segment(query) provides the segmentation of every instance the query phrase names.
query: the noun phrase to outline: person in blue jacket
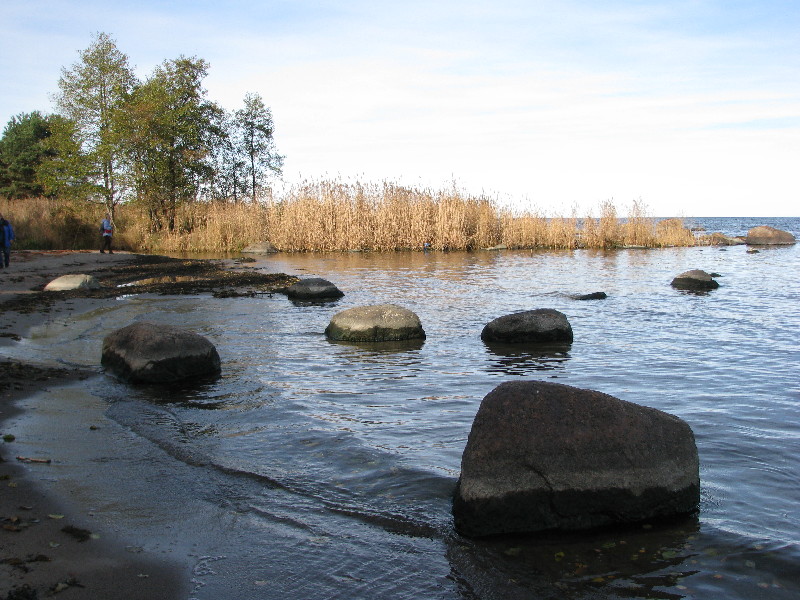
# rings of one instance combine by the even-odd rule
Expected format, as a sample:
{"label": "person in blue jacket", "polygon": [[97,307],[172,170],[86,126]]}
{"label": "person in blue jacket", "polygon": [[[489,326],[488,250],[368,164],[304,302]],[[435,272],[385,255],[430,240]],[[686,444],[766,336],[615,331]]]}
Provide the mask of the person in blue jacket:
{"label": "person in blue jacket", "polygon": [[6,268],[9,267],[10,255],[10,249],[11,243],[15,238],[14,230],[10,222],[5,219],[1,213],[0,216],[0,248],[2,248],[2,259],[0,265]]}
{"label": "person in blue jacket", "polygon": [[105,217],[101,222],[100,226],[101,240],[101,246],[100,253],[104,253],[108,249],[109,254],[113,254],[111,247],[113,232],[113,226],[110,213],[107,213]]}

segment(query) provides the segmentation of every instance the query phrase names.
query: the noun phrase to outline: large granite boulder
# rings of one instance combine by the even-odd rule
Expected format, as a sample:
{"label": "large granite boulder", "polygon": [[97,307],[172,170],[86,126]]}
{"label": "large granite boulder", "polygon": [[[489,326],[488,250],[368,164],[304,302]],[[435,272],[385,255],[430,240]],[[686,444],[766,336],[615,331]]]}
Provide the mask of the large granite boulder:
{"label": "large granite boulder", "polygon": [[770,226],[758,226],[749,230],[745,240],[748,245],[790,245],[796,243],[795,236],[789,232],[777,229]]}
{"label": "large granite boulder", "polygon": [[462,459],[461,474],[454,496],[453,511],[457,531],[471,537],[559,530],[579,530],[672,517],[695,512],[699,502],[699,458],[691,427],[677,417],[594,391],[538,381],[515,381],[501,384],[483,399],[474,421]]}
{"label": "large granite boulder", "polygon": [[676,276],[671,283],[672,287],[684,290],[711,290],[719,287],[719,283],[713,279],[713,275],[698,269],[687,271]]}
{"label": "large granite boulder", "polygon": [[412,340],[424,340],[426,336],[418,316],[413,312],[405,308],[392,304],[382,304],[352,308],[342,311],[334,315],[325,331],[326,336],[331,340],[357,342],[378,342]]}
{"label": "large granite boulder", "polygon": [[488,323],[482,331],[481,338],[485,343],[573,343],[573,332],[569,322],[564,314],[552,309],[536,309],[502,316]]}
{"label": "large granite boulder", "polygon": [[286,288],[286,293],[289,298],[293,300],[309,301],[337,299],[345,295],[334,284],[327,280],[322,278],[307,278],[301,280]]}
{"label": "large granite boulder", "polygon": [[67,274],[59,277],[51,281],[44,286],[44,291],[65,291],[79,289],[97,289],[101,287],[100,283],[94,276],[86,274]]}
{"label": "large granite boulder", "polygon": [[220,358],[214,345],[202,336],[167,324],[144,322],[139,322],[120,329],[108,335],[103,341],[101,362],[104,368],[121,379],[134,383],[170,383],[193,379],[212,379],[220,374]]}

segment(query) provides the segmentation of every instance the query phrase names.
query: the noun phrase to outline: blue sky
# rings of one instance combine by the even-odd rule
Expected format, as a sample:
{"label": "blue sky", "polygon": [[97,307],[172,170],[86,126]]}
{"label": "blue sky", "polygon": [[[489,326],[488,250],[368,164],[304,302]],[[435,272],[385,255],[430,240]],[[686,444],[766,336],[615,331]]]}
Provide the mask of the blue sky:
{"label": "blue sky", "polygon": [[671,0],[457,1],[206,1],[140,2],[6,0],[0,7],[0,119],[3,125],[15,114],[37,110],[50,113],[61,67],[71,66],[98,30],[110,34],[143,79],[163,60],[188,55],[209,61],[208,97],[230,110],[239,107],[246,92],[259,92],[273,112],[279,151],[285,155],[285,184],[328,177],[373,182],[390,181],[439,189],[455,186],[472,193],[484,193],[505,204],[557,214],[596,212],[601,201],[613,200],[623,214],[633,200],[642,201],[655,216],[800,216],[800,2],[776,0]]}

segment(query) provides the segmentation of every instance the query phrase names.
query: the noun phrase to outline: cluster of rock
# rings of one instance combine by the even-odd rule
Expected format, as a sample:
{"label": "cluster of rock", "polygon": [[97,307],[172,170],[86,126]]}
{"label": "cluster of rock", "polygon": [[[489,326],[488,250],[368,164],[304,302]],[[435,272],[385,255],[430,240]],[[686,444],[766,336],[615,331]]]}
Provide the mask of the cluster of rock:
{"label": "cluster of rock", "polygon": [[746,236],[736,237],[728,236],[718,232],[705,236],[704,241],[713,246],[727,246],[742,245],[746,244],[750,246],[791,245],[796,243],[795,236],[789,232],[777,229],[770,226],[757,226],[749,230]]}
{"label": "cluster of rock", "polygon": [[[476,537],[558,530],[578,530],[671,517],[696,512],[699,501],[699,460],[692,429],[678,417],[594,391],[538,381],[519,381],[500,384],[484,398],[473,423],[462,458],[461,471],[452,502],[455,527],[463,535]],[[167,325],[142,322],[117,330],[104,339],[101,362],[108,372],[132,383],[162,383],[218,377],[221,363],[214,345],[202,336]],[[425,340],[426,334],[416,313],[392,303],[351,308],[334,314],[324,332],[329,340],[357,343]],[[485,325],[480,338],[487,344],[572,344],[573,330],[564,313],[550,309],[535,309],[501,316]],[[332,283],[322,278],[307,278],[284,290],[291,301],[327,302],[345,295]],[[706,290],[717,288],[716,275],[695,269],[677,275],[670,284],[677,289]],[[795,244],[793,235],[767,227],[751,229],[746,239],[728,243],[767,244]],[[52,281],[46,289],[53,290],[95,286],[87,275]],[[576,300],[604,299],[605,292],[571,296]],[[265,246],[251,252],[270,252]]]}

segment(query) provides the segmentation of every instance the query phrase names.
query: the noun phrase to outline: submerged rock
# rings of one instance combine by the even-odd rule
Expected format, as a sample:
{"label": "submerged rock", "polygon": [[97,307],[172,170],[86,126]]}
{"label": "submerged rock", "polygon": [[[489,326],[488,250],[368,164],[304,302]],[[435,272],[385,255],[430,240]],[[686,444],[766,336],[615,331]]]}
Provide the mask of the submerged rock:
{"label": "submerged rock", "polygon": [[63,291],[79,289],[98,289],[102,286],[94,276],[85,274],[67,274],[59,277],[51,281],[44,287],[44,291]]}
{"label": "submerged rock", "polygon": [[473,424],[462,458],[461,473],[454,495],[453,512],[457,531],[471,537],[558,530],[578,530],[678,516],[696,511],[699,501],[699,460],[693,433],[685,421],[661,411],[627,402],[599,392],[539,381],[517,381],[500,384],[483,399]]}
{"label": "submerged rock", "polygon": [[276,253],[279,251],[269,242],[260,242],[248,246],[244,248],[241,252],[245,254],[269,254]]}
{"label": "submerged rock", "polygon": [[345,295],[331,282],[322,278],[307,278],[299,281],[290,286],[286,289],[286,293],[289,299],[310,301],[317,300],[336,299]]}
{"label": "submerged rock", "polygon": [[214,345],[203,336],[169,325],[159,323],[139,322],[120,329],[108,335],[103,341],[101,362],[104,368],[118,377],[132,383],[170,383],[193,379],[203,379],[214,378],[220,374],[220,358]]}
{"label": "submerged rock", "polygon": [[482,331],[481,338],[484,342],[491,343],[571,343],[573,339],[573,332],[570,324],[564,314],[552,309],[536,309],[502,316],[488,323]]}
{"label": "submerged rock", "polygon": [[377,342],[411,340],[424,340],[426,336],[418,316],[413,312],[405,308],[392,304],[381,304],[347,309],[334,315],[325,331],[326,336],[330,339],[338,341],[365,342]]}
{"label": "submerged rock", "polygon": [[672,280],[671,285],[677,289],[692,290],[709,290],[719,288],[719,283],[713,279],[713,275],[701,270],[695,269],[680,274]]}
{"label": "submerged rock", "polygon": [[592,300],[606,299],[608,295],[604,292],[594,292],[587,294],[575,294],[571,296],[572,299],[581,301]]}
{"label": "submerged rock", "polygon": [[745,240],[748,245],[791,245],[796,243],[795,236],[789,232],[777,229],[770,226],[758,226],[749,230]]}

